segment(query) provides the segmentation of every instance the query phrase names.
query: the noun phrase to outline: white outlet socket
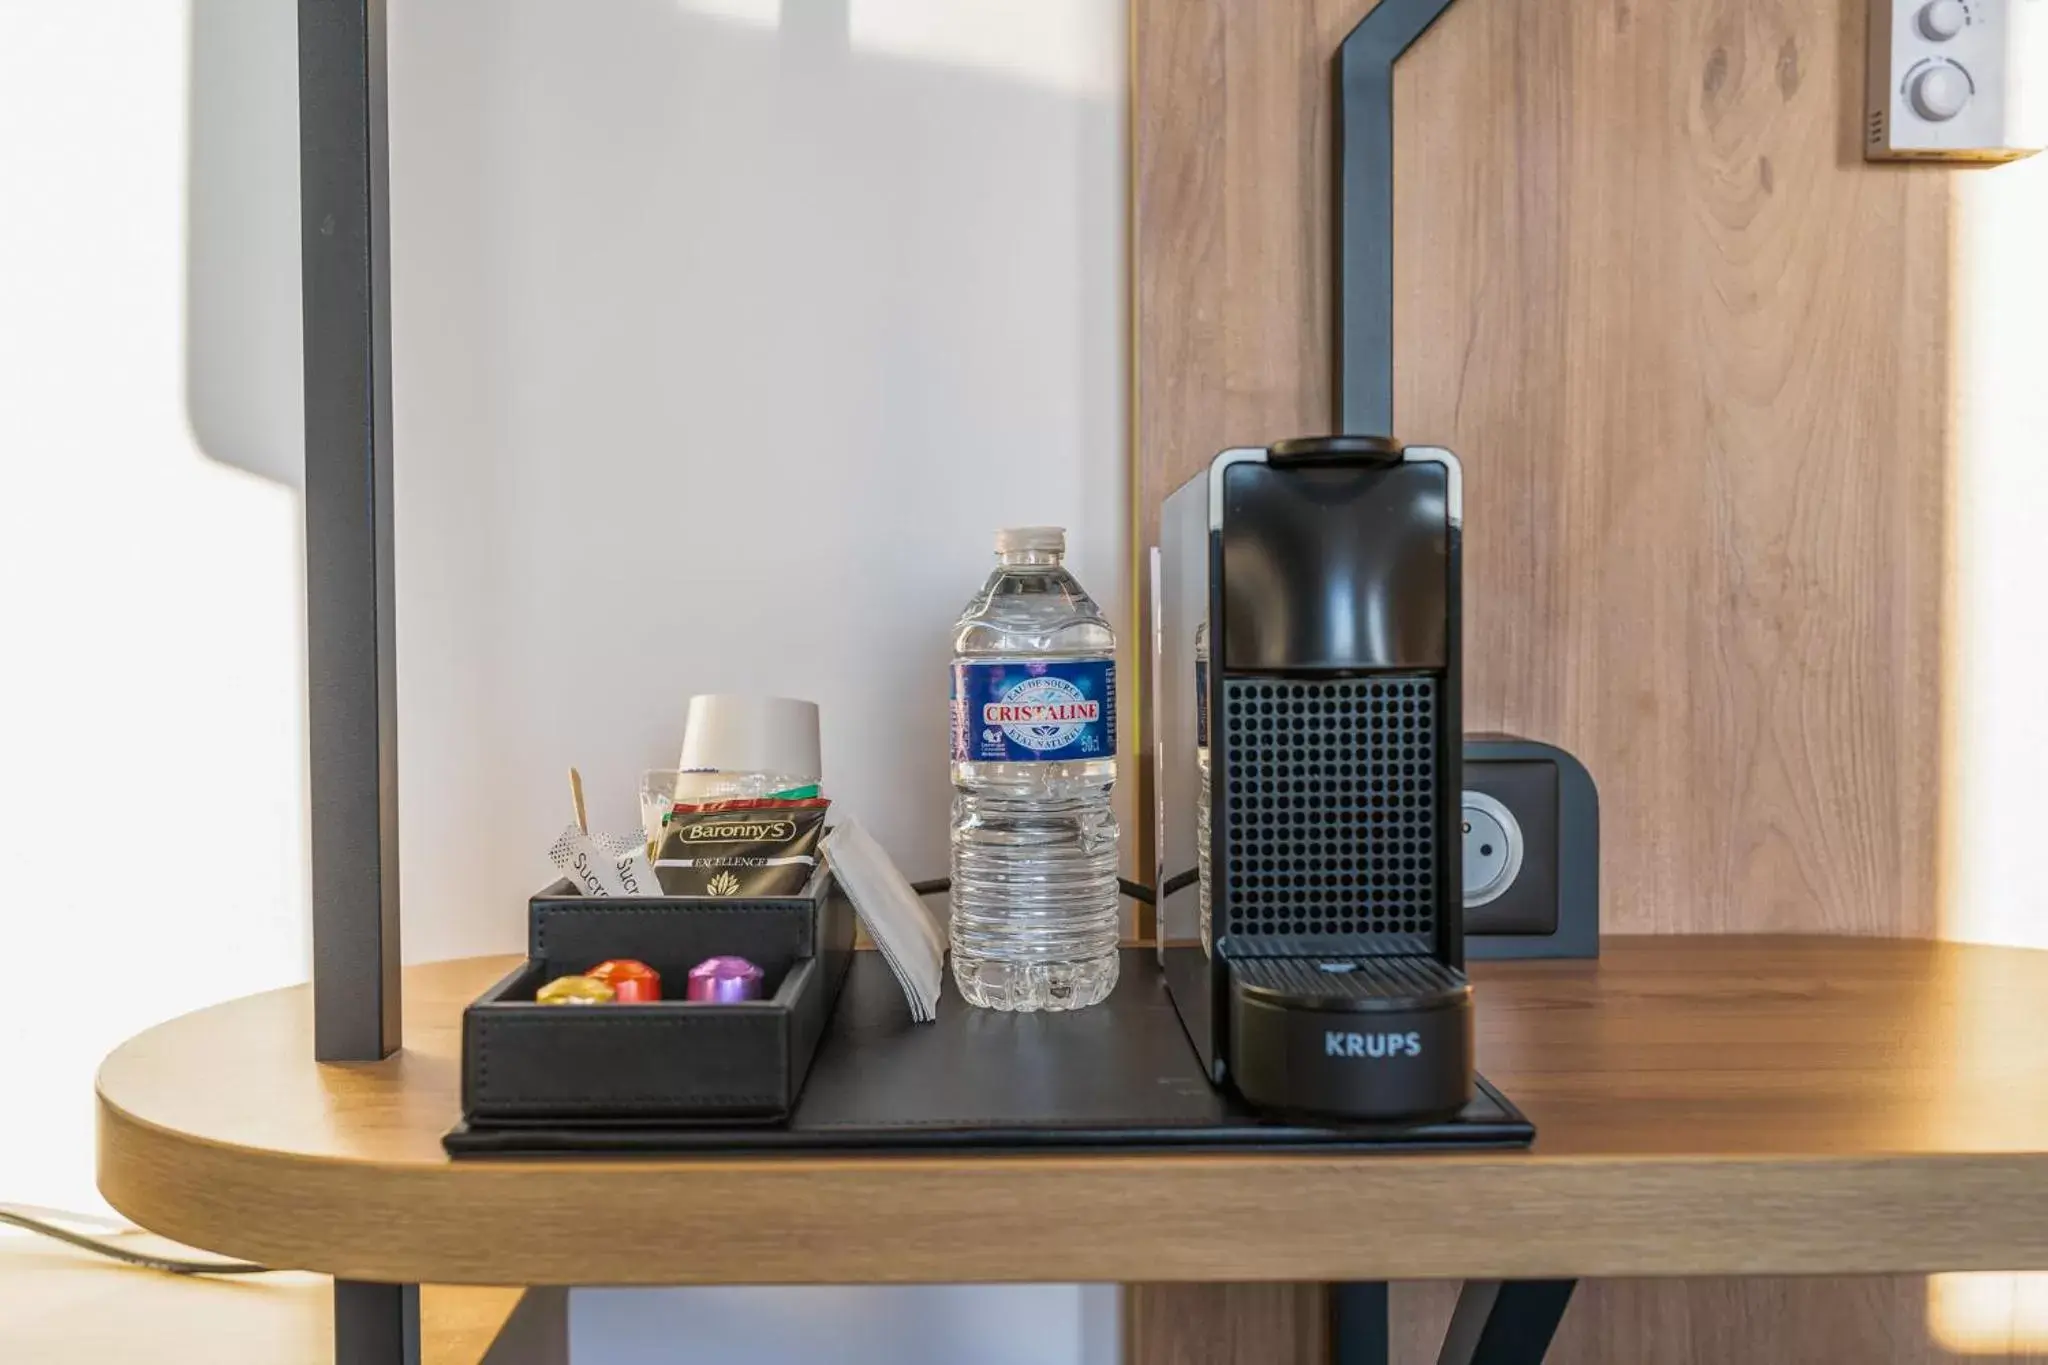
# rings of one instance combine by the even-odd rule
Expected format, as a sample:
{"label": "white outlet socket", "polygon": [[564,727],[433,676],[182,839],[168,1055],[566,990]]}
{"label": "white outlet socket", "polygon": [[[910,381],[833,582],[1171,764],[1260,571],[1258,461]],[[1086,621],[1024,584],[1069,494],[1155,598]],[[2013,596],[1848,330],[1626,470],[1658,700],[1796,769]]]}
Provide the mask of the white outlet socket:
{"label": "white outlet socket", "polygon": [[1464,905],[1467,909],[1483,906],[1501,897],[1513,884],[1521,870],[1525,845],[1522,829],[1512,812],[1495,798],[1479,791],[1462,792],[1462,825]]}

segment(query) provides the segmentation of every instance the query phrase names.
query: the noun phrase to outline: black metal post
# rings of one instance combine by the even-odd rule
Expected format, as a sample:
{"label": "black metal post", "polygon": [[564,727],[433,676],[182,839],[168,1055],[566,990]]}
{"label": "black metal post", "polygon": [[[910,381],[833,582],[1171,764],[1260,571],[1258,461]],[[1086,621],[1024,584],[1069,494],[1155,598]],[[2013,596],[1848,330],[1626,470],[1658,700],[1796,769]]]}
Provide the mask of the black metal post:
{"label": "black metal post", "polygon": [[1329,1308],[1328,1343],[1328,1365],[1388,1365],[1390,1350],[1388,1283],[1382,1281],[1368,1282],[1338,1282],[1327,1285]]}
{"label": "black metal post", "polygon": [[[1381,0],[1342,42],[1337,56],[1338,96],[1336,113],[1338,301],[1336,364],[1337,430],[1345,434],[1393,435],[1394,223],[1393,69],[1396,62],[1449,7],[1453,0]],[[1439,1357],[1439,1365],[1540,1365],[1575,1288],[1575,1280],[1469,1281],[1462,1290]],[[1330,1358],[1333,1365],[1384,1365],[1389,1349],[1387,1286],[1383,1283],[1331,1284]]]}
{"label": "black metal post", "polygon": [[1381,0],[1343,40],[1337,55],[1338,97],[1336,113],[1338,297],[1336,381],[1338,396],[1337,429],[1345,434],[1393,435],[1393,315],[1394,307],[1393,118],[1392,85],[1394,64],[1448,8],[1453,0]]}
{"label": "black metal post", "polygon": [[298,0],[305,435],[305,512],[315,1053],[319,1062],[378,1060],[400,1046],[400,1007],[390,379],[385,17],[383,0]]}
{"label": "black metal post", "polygon": [[[375,1061],[394,1053],[401,1043],[396,764],[396,728],[385,10],[383,0],[298,0],[308,682],[315,1056],[319,1062]],[[418,1286],[335,1281],[334,1336],[336,1365],[420,1365]]]}
{"label": "black metal post", "polygon": [[1511,1281],[1470,1281],[1462,1288],[1439,1358],[1439,1365],[1541,1365],[1575,1288],[1575,1279]]}
{"label": "black metal post", "polygon": [[421,1365],[418,1286],[394,1285],[337,1280],[334,1287],[335,1365]]}

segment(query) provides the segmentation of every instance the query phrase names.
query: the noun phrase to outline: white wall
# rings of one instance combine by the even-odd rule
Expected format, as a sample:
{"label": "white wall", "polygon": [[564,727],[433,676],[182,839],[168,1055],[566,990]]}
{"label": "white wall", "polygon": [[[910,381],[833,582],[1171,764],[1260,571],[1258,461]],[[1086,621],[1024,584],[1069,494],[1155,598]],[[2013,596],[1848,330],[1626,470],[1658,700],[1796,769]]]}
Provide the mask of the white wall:
{"label": "white wall", "polygon": [[[563,769],[580,765],[598,822],[632,829],[640,770],[673,765],[685,697],[697,691],[757,690],[813,697],[823,705],[826,786],[917,878],[945,871],[945,628],[990,568],[990,533],[1001,524],[1066,524],[1076,571],[1115,618],[1124,602],[1122,8],[1118,0],[788,0],[779,7],[746,0],[444,0],[393,7],[390,50],[402,855],[407,957],[430,958],[521,945],[524,898],[549,871],[541,853],[568,817]],[[1034,1323],[1021,1343],[1047,1363],[1114,1358],[1114,1292],[1044,1286],[947,1290],[589,1292],[573,1299],[576,1352],[606,1361],[755,1358],[992,1359],[988,1323]]]}
{"label": "white wall", "polygon": [[1944,934],[1953,938],[2048,948],[2048,835],[2048,592],[2048,322],[2048,153],[2020,163],[1960,176],[1955,248],[1955,468],[1951,517],[1954,578],[1948,638],[1945,706],[1952,732],[1947,762]]}
{"label": "white wall", "polygon": [[564,768],[580,765],[599,821],[630,830],[639,772],[675,763],[684,698],[697,691],[760,690],[814,697],[824,705],[826,785],[918,877],[945,871],[945,628],[990,567],[990,533],[1001,524],[1056,521],[1072,528],[1072,565],[1113,614],[1124,596],[1122,10],[1115,0],[1016,0],[964,10],[948,0],[605,0],[444,0],[390,11],[403,863],[407,956],[420,959],[520,945],[524,898],[550,870],[542,853],[567,818]]}
{"label": "white wall", "polygon": [[[6,619],[0,666],[0,860],[11,880],[0,906],[12,963],[0,999],[0,1197],[93,1208],[91,1079],[99,1058],[135,1030],[206,1003],[302,979],[307,971],[299,513],[292,489],[207,457],[224,451],[293,466],[300,445],[292,6],[242,2],[227,46],[201,46],[185,5],[136,0],[0,1],[0,519],[0,596]],[[248,173],[240,203],[189,190],[196,176],[233,197],[225,172]],[[285,65],[236,64],[232,54],[279,49]],[[246,101],[239,114],[206,102],[205,90]],[[191,80],[203,53],[217,84]]]}
{"label": "white wall", "polygon": [[673,1365],[737,1361],[806,1365],[959,1365],[1112,1365],[1121,1358],[1121,1332],[1115,1286],[897,1286],[803,1288],[593,1289],[571,1291],[568,1308],[569,1365]]}
{"label": "white wall", "polygon": [[[1949,742],[1944,765],[1944,883],[1940,922],[1945,938],[2048,948],[2048,875],[2043,869],[2048,800],[2048,578],[2043,562],[2044,529],[2048,529],[2048,222],[2048,153],[2024,162],[1960,176],[1955,231],[1955,461],[1950,525],[1953,573],[1943,692]],[[1941,1275],[1928,1282],[1928,1324],[1934,1339],[1953,1351],[1995,1354],[2048,1347],[2048,1274]]]}
{"label": "white wall", "polygon": [[[773,690],[823,702],[828,786],[919,876],[944,871],[944,628],[987,571],[992,529],[1024,521],[1067,524],[1075,568],[1114,616],[1124,603],[1122,7],[1111,0],[601,0],[442,0],[390,7],[403,890],[408,959],[514,949],[565,809],[563,769],[581,765],[599,821],[630,829],[639,770],[673,763],[684,699],[695,690]],[[0,997],[0,1030],[34,1045],[0,1048],[0,1091],[18,1097],[0,1146],[0,1197],[92,1208],[90,1074],[103,1052],[151,1021],[306,974],[295,13],[274,0],[0,0],[0,183],[15,188],[0,224],[0,580],[7,585],[7,703],[0,716],[0,851],[26,893],[0,899],[20,973]],[[873,1349],[971,1353],[986,1317],[1071,1321],[1070,1359],[1104,1334],[1103,1294],[1051,1287],[917,1297],[921,1333]],[[706,1320],[733,1300],[681,1296],[579,1307],[579,1332],[658,1341],[664,1314]],[[802,1295],[787,1299],[791,1353],[804,1350]]]}

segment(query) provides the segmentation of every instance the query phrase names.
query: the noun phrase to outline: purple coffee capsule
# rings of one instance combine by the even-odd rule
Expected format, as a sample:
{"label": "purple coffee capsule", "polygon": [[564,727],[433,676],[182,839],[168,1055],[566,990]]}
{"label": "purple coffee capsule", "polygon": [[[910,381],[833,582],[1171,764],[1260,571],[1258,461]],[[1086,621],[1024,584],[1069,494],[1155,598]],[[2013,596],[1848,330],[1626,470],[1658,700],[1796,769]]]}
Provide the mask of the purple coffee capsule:
{"label": "purple coffee capsule", "polygon": [[717,955],[690,968],[685,995],[691,1002],[728,1003],[757,999],[762,991],[763,970],[743,957]]}

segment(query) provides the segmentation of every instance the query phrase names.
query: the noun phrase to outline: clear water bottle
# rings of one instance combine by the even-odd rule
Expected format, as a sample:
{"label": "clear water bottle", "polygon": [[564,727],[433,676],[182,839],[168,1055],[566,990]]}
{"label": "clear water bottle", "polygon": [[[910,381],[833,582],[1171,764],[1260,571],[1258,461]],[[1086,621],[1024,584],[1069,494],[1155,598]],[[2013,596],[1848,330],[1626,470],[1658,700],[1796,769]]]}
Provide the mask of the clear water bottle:
{"label": "clear water bottle", "polygon": [[1026,527],[997,533],[998,566],[956,623],[952,672],[952,970],[961,995],[972,1005],[1004,1010],[1071,1010],[1106,998],[1117,981],[1119,928],[1117,829],[1110,798],[1116,771],[1114,635],[1098,607],[1063,566],[1064,529]]}
{"label": "clear water bottle", "polygon": [[1195,673],[1197,730],[1196,749],[1196,839],[1198,886],[1199,937],[1205,956],[1212,952],[1211,828],[1209,676],[1209,637],[1207,621],[1198,623],[1195,634]]}

